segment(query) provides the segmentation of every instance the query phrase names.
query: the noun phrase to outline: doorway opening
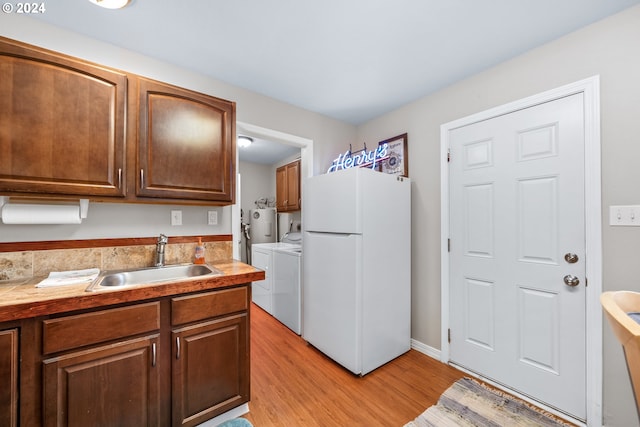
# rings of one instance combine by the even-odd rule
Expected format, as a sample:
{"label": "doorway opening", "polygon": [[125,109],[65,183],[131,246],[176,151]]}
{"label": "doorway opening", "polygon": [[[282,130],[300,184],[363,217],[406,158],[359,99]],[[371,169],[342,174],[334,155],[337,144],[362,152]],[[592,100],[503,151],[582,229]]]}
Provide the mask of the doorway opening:
{"label": "doorway opening", "polygon": [[[236,131],[237,135],[243,135],[253,138],[257,138],[296,148],[300,150],[300,168],[301,178],[309,177],[313,175],[313,140],[267,128],[241,122],[236,122]],[[243,260],[243,246],[241,212],[242,188],[242,178],[239,173],[236,178],[236,202],[232,207],[232,219],[233,255],[234,259]],[[239,156],[236,152],[236,171],[239,171]],[[305,179],[301,179],[301,193],[304,194],[303,184]],[[248,215],[247,211],[244,215]]]}

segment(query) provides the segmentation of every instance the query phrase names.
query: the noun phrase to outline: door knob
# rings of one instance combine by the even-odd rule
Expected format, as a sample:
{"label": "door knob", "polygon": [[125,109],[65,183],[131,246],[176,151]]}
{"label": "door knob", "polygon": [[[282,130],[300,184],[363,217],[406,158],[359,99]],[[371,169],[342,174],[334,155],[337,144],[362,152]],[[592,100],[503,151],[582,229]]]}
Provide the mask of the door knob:
{"label": "door knob", "polygon": [[579,259],[577,254],[571,253],[566,253],[564,256],[564,258],[566,262],[571,264],[576,263]]}
{"label": "door knob", "polygon": [[567,275],[565,276],[564,277],[564,283],[568,286],[574,287],[579,285],[580,281],[578,277],[571,275]]}

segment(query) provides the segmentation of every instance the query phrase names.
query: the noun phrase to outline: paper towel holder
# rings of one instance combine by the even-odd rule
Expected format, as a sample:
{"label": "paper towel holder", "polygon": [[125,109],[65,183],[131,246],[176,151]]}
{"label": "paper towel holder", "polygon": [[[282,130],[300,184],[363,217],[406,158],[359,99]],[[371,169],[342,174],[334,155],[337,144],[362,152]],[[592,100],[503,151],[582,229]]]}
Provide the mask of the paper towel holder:
{"label": "paper towel holder", "polygon": [[89,199],[79,199],[80,211],[80,217],[81,219],[85,219],[87,218],[89,203]]}
{"label": "paper towel holder", "polygon": [[[80,220],[85,219],[86,219],[88,215],[89,199],[80,199],[78,200],[79,206],[79,212]],[[10,197],[8,196],[0,196],[0,212],[2,212],[2,208],[6,205],[9,205],[9,201]]]}

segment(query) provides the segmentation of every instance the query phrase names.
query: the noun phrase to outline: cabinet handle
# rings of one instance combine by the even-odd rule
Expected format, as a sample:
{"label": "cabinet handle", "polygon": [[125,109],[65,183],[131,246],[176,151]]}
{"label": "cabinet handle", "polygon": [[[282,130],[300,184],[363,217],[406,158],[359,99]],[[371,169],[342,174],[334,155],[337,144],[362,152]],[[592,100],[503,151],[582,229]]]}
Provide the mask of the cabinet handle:
{"label": "cabinet handle", "polygon": [[144,169],[140,169],[140,188],[141,190],[144,189]]}
{"label": "cabinet handle", "polygon": [[118,189],[121,189],[122,179],[122,168],[119,168],[118,171]]}
{"label": "cabinet handle", "polygon": [[157,356],[156,344],[155,341],[152,345],[151,349],[152,351],[152,367],[154,367],[156,366]]}
{"label": "cabinet handle", "polygon": [[180,359],[181,348],[180,345],[180,337],[176,337],[176,359]]}

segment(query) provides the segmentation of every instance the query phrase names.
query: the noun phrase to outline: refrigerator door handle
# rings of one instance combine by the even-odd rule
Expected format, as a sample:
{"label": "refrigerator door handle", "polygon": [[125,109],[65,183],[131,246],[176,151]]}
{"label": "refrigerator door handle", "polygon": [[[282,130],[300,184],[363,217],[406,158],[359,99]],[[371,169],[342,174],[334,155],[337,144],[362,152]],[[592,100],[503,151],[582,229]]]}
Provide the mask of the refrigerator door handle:
{"label": "refrigerator door handle", "polygon": [[360,235],[360,233],[347,233],[333,232],[315,231],[311,231],[307,230],[307,233],[314,235],[323,235],[339,237],[347,237]]}

